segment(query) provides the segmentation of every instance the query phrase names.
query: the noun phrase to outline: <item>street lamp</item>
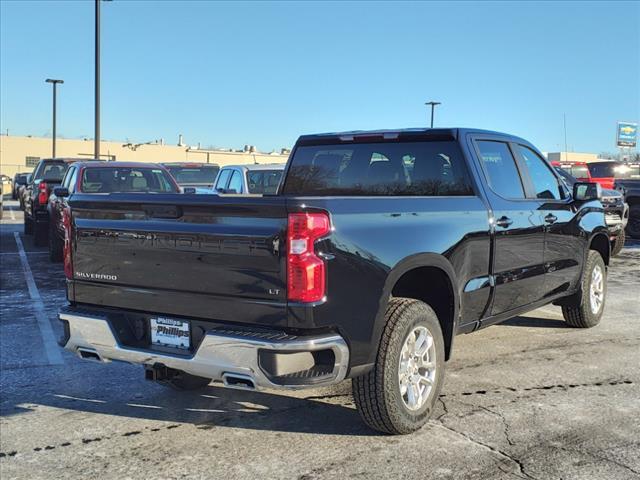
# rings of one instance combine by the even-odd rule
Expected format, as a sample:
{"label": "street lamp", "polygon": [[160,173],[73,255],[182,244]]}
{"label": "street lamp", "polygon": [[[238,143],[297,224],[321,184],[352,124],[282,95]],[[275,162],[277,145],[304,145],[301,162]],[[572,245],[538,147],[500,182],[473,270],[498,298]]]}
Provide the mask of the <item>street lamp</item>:
{"label": "street lamp", "polygon": [[430,105],[431,107],[431,125],[430,123],[431,128],[433,128],[434,120],[434,112],[435,106],[442,104],[440,103],[442,102],[428,101],[430,102],[426,102],[425,105]]}
{"label": "street lamp", "polygon": [[65,82],[60,79],[46,79],[46,83],[51,83],[53,87],[53,120],[52,143],[52,157],[56,159],[56,107],[56,100],[57,84],[62,84]]}
{"label": "street lamp", "polygon": [[95,159],[100,159],[100,2],[104,0],[95,0],[95,122],[94,145],[94,155]]}

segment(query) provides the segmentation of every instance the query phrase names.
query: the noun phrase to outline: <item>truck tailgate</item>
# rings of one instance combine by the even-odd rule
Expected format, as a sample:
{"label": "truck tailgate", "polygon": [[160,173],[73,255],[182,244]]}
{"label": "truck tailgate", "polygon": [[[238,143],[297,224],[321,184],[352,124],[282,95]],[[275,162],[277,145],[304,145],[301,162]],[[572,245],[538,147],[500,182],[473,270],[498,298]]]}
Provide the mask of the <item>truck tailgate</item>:
{"label": "truck tailgate", "polygon": [[242,198],[220,197],[213,195],[147,194],[111,194],[104,196],[78,194],[70,200],[74,226],[72,249],[73,267],[73,282],[69,289],[70,300],[75,302],[224,321],[286,326],[286,259],[284,252],[287,218],[285,201],[282,197]]}

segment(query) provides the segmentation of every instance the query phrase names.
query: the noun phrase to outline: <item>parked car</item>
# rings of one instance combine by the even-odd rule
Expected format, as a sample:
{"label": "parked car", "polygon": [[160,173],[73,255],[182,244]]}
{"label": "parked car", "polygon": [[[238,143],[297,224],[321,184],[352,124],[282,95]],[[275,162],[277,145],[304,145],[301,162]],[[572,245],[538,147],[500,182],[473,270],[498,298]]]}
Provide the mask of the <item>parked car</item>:
{"label": "parked car", "polygon": [[19,208],[22,210],[24,210],[25,201],[27,196],[27,187],[31,181],[32,177],[32,173],[28,173],[26,177],[26,181],[24,185],[19,185],[17,189],[18,194]]}
{"label": "parked car", "polygon": [[[622,250],[626,240],[625,229],[627,225],[629,217],[629,206],[624,200],[623,194],[616,190],[610,189],[602,189],[602,196],[601,201],[604,207],[605,217],[611,243],[611,256],[617,256]],[[578,180],[568,173],[566,169],[556,166],[557,172],[567,185],[571,189]]]}
{"label": "parked car", "polygon": [[[631,238],[640,239],[640,175],[631,174],[628,178],[618,179],[615,180],[615,188],[624,195],[625,202],[629,204],[629,220],[626,228],[626,232]],[[632,172],[638,172],[640,170],[639,166],[635,164],[628,165]]]}
{"label": "parked car", "polygon": [[3,215],[3,203],[4,195],[3,184],[4,183],[0,182],[0,219],[2,219]]}
{"label": "parked car", "polygon": [[4,191],[6,192],[11,190],[12,182],[11,178],[5,174],[1,174],[0,177],[0,182],[3,186],[4,187]]}
{"label": "parked car", "polygon": [[173,163],[162,163],[161,165],[167,169],[174,178],[180,187],[185,188],[195,188],[195,193],[202,194],[209,194],[213,193],[213,187],[220,167],[216,164],[206,163],[185,163],[175,162]]}
{"label": "parked car", "polygon": [[603,188],[610,189],[614,189],[614,183],[616,178],[627,178],[628,169],[623,162],[611,160],[602,160],[604,161],[589,162],[587,164],[590,174],[591,180],[600,184]]}
{"label": "parked car", "polygon": [[21,173],[16,173],[13,178],[12,197],[13,201],[19,199],[18,194],[19,187],[26,184],[29,172],[23,172]]}
{"label": "parked car", "polygon": [[47,207],[49,197],[54,187],[60,184],[69,164],[81,160],[70,158],[52,158],[48,159],[42,159],[35,168],[30,181],[25,185],[24,204],[24,233],[28,235],[33,234],[35,246],[44,246],[48,244],[49,219],[49,213]]}
{"label": "parked car", "polygon": [[52,262],[62,261],[66,230],[68,226],[69,208],[68,200],[71,195],[77,193],[102,196],[113,193],[133,193],[137,194],[146,193],[158,194],[165,193],[180,193],[180,188],[174,179],[165,168],[159,165],[147,163],[87,161],[74,163],[70,165],[59,187],[54,188],[52,193],[49,197],[47,209],[49,214],[49,233],[48,237],[49,257]]}
{"label": "parked car", "polygon": [[455,335],[474,331],[551,303],[560,305],[567,325],[584,328],[599,324],[606,299],[606,279],[611,246],[598,184],[577,182],[570,191],[535,147],[521,138],[495,132],[465,129],[413,129],[394,131],[352,132],[300,136],[291,155],[277,196],[209,196],[162,194],[113,194],[101,197],[77,192],[71,199],[70,243],[65,253],[68,305],[58,314],[65,330],[61,345],[83,358],[102,361],[117,360],[144,365],[147,378],[184,389],[203,387],[214,378],[229,387],[246,389],[319,387],[351,378],[355,402],[364,421],[373,429],[394,434],[410,433],[424,425],[435,408]]}
{"label": "parked car", "polygon": [[250,164],[248,165],[241,165],[225,166],[220,170],[216,179],[215,188],[215,193],[221,194],[268,195],[276,194],[286,164]]}

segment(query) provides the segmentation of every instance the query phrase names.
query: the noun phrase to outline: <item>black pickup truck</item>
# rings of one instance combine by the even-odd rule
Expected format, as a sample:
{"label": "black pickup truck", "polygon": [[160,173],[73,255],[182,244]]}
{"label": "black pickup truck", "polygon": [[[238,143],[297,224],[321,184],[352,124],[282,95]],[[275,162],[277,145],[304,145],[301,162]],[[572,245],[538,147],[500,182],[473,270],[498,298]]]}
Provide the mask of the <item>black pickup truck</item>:
{"label": "black pickup truck", "polygon": [[627,225],[627,232],[629,236],[635,239],[640,239],[640,166],[636,164],[630,165],[636,175],[630,178],[620,179],[615,179],[615,189],[619,190],[624,196],[625,202],[629,204],[629,219]]}
{"label": "black pickup truck", "polygon": [[59,314],[65,332],[60,344],[82,358],[101,361],[118,360],[144,365],[147,378],[181,389],[204,387],[213,379],[232,387],[245,389],[314,387],[336,383],[351,377],[355,402],[366,424],[377,430],[395,434],[412,432],[428,421],[443,382],[445,363],[451,356],[454,337],[496,323],[550,303],[560,305],[568,326],[591,327],[599,323],[604,307],[610,246],[598,184],[576,183],[570,192],[536,148],[521,138],[494,132],[465,129],[413,129],[392,131],[353,132],[303,136],[297,141],[276,196],[240,197],[184,194],[141,194],[73,195],[65,245],[68,305]]}

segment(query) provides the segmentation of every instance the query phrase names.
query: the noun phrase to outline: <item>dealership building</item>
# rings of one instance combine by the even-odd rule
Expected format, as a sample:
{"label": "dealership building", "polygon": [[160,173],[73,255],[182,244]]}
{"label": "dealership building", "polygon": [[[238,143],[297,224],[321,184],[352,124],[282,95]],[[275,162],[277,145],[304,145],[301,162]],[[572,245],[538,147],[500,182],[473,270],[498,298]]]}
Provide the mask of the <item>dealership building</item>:
{"label": "dealership building", "polygon": [[[214,163],[220,165],[282,163],[287,162],[289,150],[285,149],[277,152],[266,153],[257,151],[255,147],[247,145],[240,151],[202,148],[198,145],[184,145],[181,137],[175,145],[165,144],[163,140],[140,144],[126,142],[104,141],[100,143],[101,158],[105,160],[152,162],[181,162]],[[0,173],[13,177],[14,173],[32,171],[41,158],[50,158],[52,150],[52,139],[47,137],[17,136],[1,135],[0,140]],[[94,143],[92,139],[79,140],[58,138],[56,142],[56,153],[58,157],[93,159]]]}

